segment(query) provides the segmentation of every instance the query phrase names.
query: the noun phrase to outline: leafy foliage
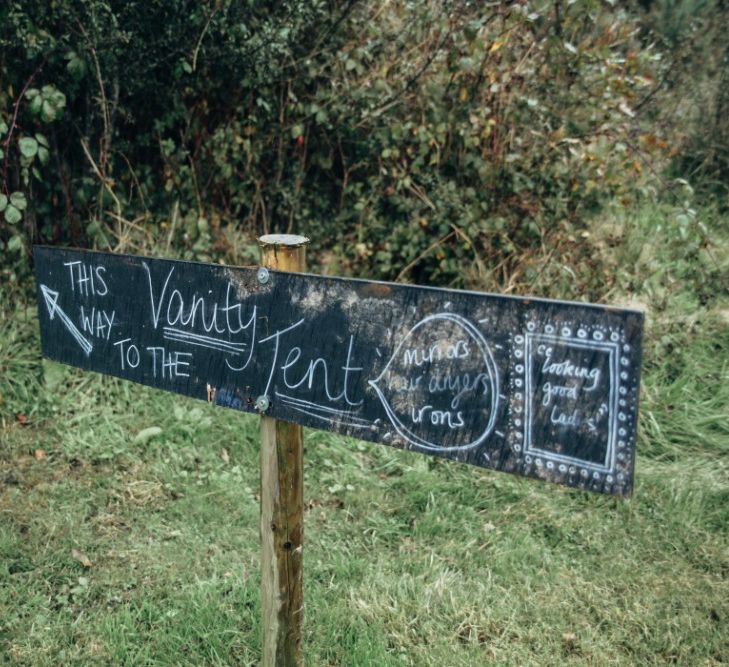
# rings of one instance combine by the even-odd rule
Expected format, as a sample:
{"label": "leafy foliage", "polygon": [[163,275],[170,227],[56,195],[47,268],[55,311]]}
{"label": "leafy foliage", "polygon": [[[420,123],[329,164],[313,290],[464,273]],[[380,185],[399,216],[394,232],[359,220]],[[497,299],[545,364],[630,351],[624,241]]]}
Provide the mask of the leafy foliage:
{"label": "leafy foliage", "polygon": [[716,195],[719,203],[725,207],[729,190],[729,44],[726,37],[726,28],[729,23],[729,6],[721,0],[648,0],[643,22],[650,31],[649,39],[657,41],[666,57],[661,69],[660,89],[654,99],[656,126],[665,128],[679,124],[681,128],[675,148],[671,153],[671,173],[688,179],[705,193]]}
{"label": "leafy foliage", "polygon": [[[230,122],[241,103],[264,109],[273,103],[257,90],[326,37],[348,5],[307,2],[280,3],[273,11],[268,2],[235,2],[193,3],[188,0],[139,2],[97,0],[51,3],[35,0],[6,3],[0,10],[0,70],[4,84],[0,94],[0,138],[2,142],[2,189],[6,197],[17,191],[26,193],[30,206],[24,217],[23,239],[118,248],[129,242],[128,235],[145,222],[147,239],[158,236],[160,216],[178,202],[185,224],[179,240],[198,256],[211,252],[205,219],[213,203],[207,199],[209,189],[220,185],[209,181],[215,161],[204,144],[217,126]],[[1,240],[20,239],[18,208],[5,208],[5,224],[0,229]],[[192,249],[199,239],[204,247]]]}
{"label": "leafy foliage", "polygon": [[0,430],[6,427],[5,420],[22,414],[24,418],[32,416],[41,409],[43,388],[41,363],[37,352],[39,344],[37,333],[36,310],[35,305],[24,304],[21,299],[13,303],[8,292],[3,290],[3,301],[0,305]]}
{"label": "leafy foliage", "polygon": [[585,236],[589,218],[609,201],[624,205],[655,192],[653,167],[668,159],[671,136],[646,128],[640,109],[647,109],[662,67],[661,54],[643,43],[639,12],[587,0],[571,4],[545,2],[487,6],[476,3],[394,0],[384,3],[344,0],[284,3],[174,0],[138,3],[107,0],[51,3],[15,0],[0,12],[0,68],[7,83],[0,93],[0,118],[5,126],[3,191],[26,194],[27,210],[6,203],[0,235],[8,253],[24,251],[23,239],[118,249],[149,248],[190,258],[249,261],[251,239],[261,232],[294,230],[312,236],[323,268],[336,256],[336,272],[446,284],[468,284],[517,290],[539,278],[538,264],[558,262],[555,293],[593,295],[605,288],[590,259],[593,249]]}

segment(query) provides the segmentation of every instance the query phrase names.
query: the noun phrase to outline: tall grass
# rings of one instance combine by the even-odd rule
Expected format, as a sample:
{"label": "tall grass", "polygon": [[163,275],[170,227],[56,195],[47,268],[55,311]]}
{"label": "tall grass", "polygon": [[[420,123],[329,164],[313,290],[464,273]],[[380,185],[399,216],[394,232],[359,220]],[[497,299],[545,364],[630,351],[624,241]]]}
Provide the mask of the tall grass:
{"label": "tall grass", "polygon": [[[648,321],[634,498],[623,502],[310,430],[305,438],[305,662],[312,665],[477,665],[489,660],[504,665],[719,665],[729,663],[729,423],[727,294],[721,286],[726,276],[726,237],[720,219],[706,219],[712,242],[683,264],[688,247],[676,238],[681,225],[674,212],[648,211],[636,218],[610,221],[621,242],[612,248],[617,274],[612,299],[634,298],[646,306]],[[259,662],[258,424],[255,418],[127,383],[37,360],[36,326],[22,312],[3,321],[3,340],[24,340],[0,360],[16,377],[0,376],[3,394],[17,412],[5,414],[0,434],[0,665],[235,665]],[[39,373],[45,384],[32,384]]]}

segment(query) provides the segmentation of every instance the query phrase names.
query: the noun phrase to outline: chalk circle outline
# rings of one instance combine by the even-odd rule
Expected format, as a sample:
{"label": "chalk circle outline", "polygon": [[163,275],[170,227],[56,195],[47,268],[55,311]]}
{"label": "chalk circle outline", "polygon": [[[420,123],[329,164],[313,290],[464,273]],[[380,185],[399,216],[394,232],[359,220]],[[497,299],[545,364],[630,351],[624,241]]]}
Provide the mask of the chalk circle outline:
{"label": "chalk circle outline", "polygon": [[[436,313],[423,318],[407,332],[400,341],[379,376],[374,380],[368,380],[368,384],[375,390],[392,424],[399,434],[414,447],[433,452],[448,452],[465,451],[473,449],[480,445],[492,432],[495,425],[500,391],[497,367],[488,344],[482,334],[470,321],[459,315],[451,313]],[[435,320],[444,320],[462,328],[475,342],[486,364],[486,369],[492,389],[489,421],[480,435],[470,443],[454,446],[443,446],[428,441],[418,436],[407,428],[396,415],[389,402],[378,384],[398,356],[405,342],[420,328]]]}

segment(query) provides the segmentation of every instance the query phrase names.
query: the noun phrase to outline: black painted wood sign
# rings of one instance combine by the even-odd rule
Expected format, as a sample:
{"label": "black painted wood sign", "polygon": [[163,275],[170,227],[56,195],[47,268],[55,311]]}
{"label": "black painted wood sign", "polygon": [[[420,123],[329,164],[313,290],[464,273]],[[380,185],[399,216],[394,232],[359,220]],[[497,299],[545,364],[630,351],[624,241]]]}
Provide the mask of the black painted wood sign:
{"label": "black painted wood sign", "polygon": [[51,359],[249,412],[258,410],[276,418],[485,467],[605,493],[628,495],[632,486],[643,318],[640,312],[603,306],[460,291],[110,254],[35,247],[35,261],[43,355]]}

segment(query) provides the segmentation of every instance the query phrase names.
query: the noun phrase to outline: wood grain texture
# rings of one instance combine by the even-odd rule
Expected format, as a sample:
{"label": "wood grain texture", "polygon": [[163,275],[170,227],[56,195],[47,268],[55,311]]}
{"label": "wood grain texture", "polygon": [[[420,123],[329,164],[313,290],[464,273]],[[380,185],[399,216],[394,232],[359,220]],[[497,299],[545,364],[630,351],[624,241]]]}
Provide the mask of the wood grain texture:
{"label": "wood grain texture", "polygon": [[[641,357],[643,313],[618,307],[326,277],[272,270],[260,280],[256,269],[38,247],[34,250],[43,355],[55,360],[208,401],[220,406],[254,413],[257,397],[268,396],[266,416],[417,452],[602,493],[629,495],[632,487]],[[275,250],[271,264],[283,269],[293,248]]]}
{"label": "wood grain texture", "polygon": [[[260,517],[261,555],[262,656],[263,667],[295,667],[303,664],[302,642],[304,613],[303,579],[303,430],[301,426],[263,416],[261,420],[261,513]],[[268,268],[294,272],[305,271],[305,237],[281,236],[260,239],[262,265]]]}
{"label": "wood grain texture", "polygon": [[302,665],[303,608],[303,456],[302,427],[262,416],[261,421],[261,588],[263,665],[267,667]]}

